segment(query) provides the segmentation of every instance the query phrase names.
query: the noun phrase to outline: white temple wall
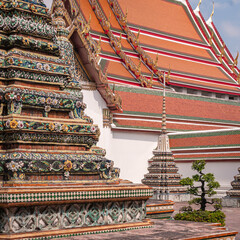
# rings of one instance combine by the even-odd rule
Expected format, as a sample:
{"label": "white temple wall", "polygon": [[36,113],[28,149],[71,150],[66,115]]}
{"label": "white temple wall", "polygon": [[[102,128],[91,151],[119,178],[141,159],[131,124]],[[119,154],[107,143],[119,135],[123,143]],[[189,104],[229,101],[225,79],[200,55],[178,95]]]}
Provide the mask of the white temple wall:
{"label": "white temple wall", "polygon": [[[152,151],[157,145],[157,141],[158,137],[157,133],[138,132],[117,130],[112,130],[109,128],[103,128],[103,116],[102,109],[107,107],[105,102],[98,91],[92,91],[82,90],[84,96],[83,100],[87,105],[85,113],[93,119],[93,122],[99,126],[101,133],[98,145],[107,151],[106,157],[114,161],[114,166],[120,168],[120,177],[123,179],[129,180],[135,183],[140,183],[144,176],[147,172],[148,160],[153,156]],[[221,185],[221,187],[230,188],[230,184],[237,172],[240,163],[230,162],[231,163],[223,162],[207,162],[206,172],[213,173]],[[192,176],[194,173],[191,169],[191,163],[176,163],[179,168],[179,173],[184,177]]]}
{"label": "white temple wall", "polygon": [[149,133],[126,131],[113,131],[112,152],[112,156],[115,162],[115,165],[120,168],[121,178],[129,180],[135,183],[140,183],[144,176],[148,171],[147,169],[148,165],[148,161],[153,155],[152,153],[153,149],[157,147],[157,143],[158,135]]}
{"label": "white temple wall", "polygon": [[106,103],[97,90],[93,91],[86,90],[82,90],[83,94],[83,102],[87,104],[87,106],[85,110],[85,114],[92,118],[94,124],[97,124],[100,129],[100,134],[99,141],[97,145],[98,146],[104,148],[106,151],[106,157],[110,159],[110,153],[112,137],[112,132],[110,128],[103,128],[103,114],[102,109],[107,107]]}
{"label": "white temple wall", "polygon": [[[239,162],[207,162],[206,164],[205,173],[213,173],[215,177],[215,178],[220,184],[222,189],[223,188],[231,188],[231,183],[234,179],[234,176],[237,175],[238,171],[237,170],[239,166]],[[179,173],[183,175],[183,177],[192,176],[192,175],[197,173],[197,172],[192,170],[191,167],[191,163],[176,163],[179,168]]]}

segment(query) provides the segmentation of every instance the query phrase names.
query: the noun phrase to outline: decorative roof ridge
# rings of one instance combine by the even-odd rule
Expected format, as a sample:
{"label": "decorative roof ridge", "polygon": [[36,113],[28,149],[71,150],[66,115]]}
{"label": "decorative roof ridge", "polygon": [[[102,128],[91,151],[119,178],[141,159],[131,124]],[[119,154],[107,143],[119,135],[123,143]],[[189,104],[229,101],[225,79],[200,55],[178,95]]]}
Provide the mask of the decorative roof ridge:
{"label": "decorative roof ridge", "polygon": [[[210,44],[210,46],[212,46],[211,42],[213,38],[209,32],[209,28],[211,28],[215,30],[216,31],[215,35],[218,37],[221,44],[221,46],[214,44],[217,46],[218,50],[221,49],[221,48],[224,43],[219,33],[214,25],[213,21],[209,21],[210,23],[211,24],[207,24],[200,11],[200,9],[199,7],[201,3],[201,0],[200,1],[197,8],[193,11],[195,13],[197,21],[199,21],[200,18],[202,23],[206,29],[206,31],[203,30],[200,24],[199,28],[200,30],[208,33],[206,34],[211,37],[208,40]],[[228,48],[227,49],[226,45],[224,50],[229,56],[229,60],[232,61],[233,64],[234,60]],[[231,72],[231,68],[229,62],[224,62],[225,66],[227,66],[228,67],[230,71],[228,72]],[[208,20],[213,17],[214,11],[214,7],[212,13]],[[191,6],[192,5],[188,4],[190,10],[191,10]],[[215,56],[217,56],[213,50],[211,49]],[[199,11],[199,12],[197,11],[198,9]]]}
{"label": "decorative roof ridge", "polygon": [[196,15],[199,14],[200,10],[200,7],[202,0],[199,0],[199,2],[197,6],[194,11],[194,12]]}
{"label": "decorative roof ridge", "polygon": [[[153,47],[149,45],[145,45],[139,48],[143,49],[141,50],[144,51],[146,50],[151,51],[157,54],[166,55],[172,57],[172,54],[174,58],[175,57],[182,58],[186,60],[187,58],[190,59],[195,62],[199,63],[216,64],[221,65],[215,61],[211,59],[201,57],[194,55],[184,53],[180,52],[174,52],[168,49],[163,49],[153,46],[155,47]],[[128,54],[132,54],[135,56],[139,56],[139,54],[136,50],[132,50],[128,49],[124,52],[128,55]],[[94,38],[98,38],[102,36],[100,35],[94,34]],[[108,39],[103,39],[106,41],[110,42],[110,40]],[[117,34],[113,31],[115,36],[117,35],[118,36],[118,34]],[[145,61],[145,66],[149,67],[149,65],[146,65]],[[160,72],[162,71],[157,70]],[[143,58],[142,59],[143,61]]]}
{"label": "decorative roof ridge", "polygon": [[211,14],[208,20],[206,21],[207,25],[211,26],[212,22],[213,22],[212,18],[214,13],[214,1],[213,3],[213,9]]}
{"label": "decorative roof ridge", "polygon": [[[234,65],[234,59],[231,53],[227,47],[226,46],[219,33],[214,24],[212,19],[214,12],[214,3],[213,5],[213,9],[211,14],[208,20],[206,22],[202,15],[199,7],[201,3],[201,0],[200,1],[197,7],[194,11],[198,21],[200,19],[205,28],[205,30],[201,27],[198,28],[202,30],[200,31],[206,32],[209,37],[208,42],[209,46],[210,44],[211,50],[214,55],[218,60],[223,68],[225,68],[229,74],[234,76],[232,76],[237,83],[236,78],[240,78],[240,76],[238,76],[239,72],[240,72],[237,66],[232,67],[231,65]],[[215,45],[217,50],[218,54],[215,52],[213,48],[213,44]],[[225,56],[226,52],[230,61],[227,61],[224,56]],[[219,39],[219,42],[215,41],[215,39]],[[237,72],[237,74],[235,74],[233,69],[235,69],[235,72]],[[221,45],[219,45],[220,42]],[[222,66],[224,65],[225,67]]]}
{"label": "decorative roof ridge", "polygon": [[[229,49],[228,48],[220,35],[220,34],[215,26],[215,25],[212,21],[211,27],[214,31],[215,34],[219,40],[220,44],[221,42],[221,47],[218,43],[218,47],[221,49],[224,45],[224,51],[228,54],[229,58],[230,61],[226,61],[225,63],[227,64],[229,68],[233,68],[232,67],[231,65],[234,65],[234,63],[236,59],[236,58],[234,59]],[[240,70],[237,65],[234,68],[235,72],[239,72],[237,73],[240,74]],[[230,70],[234,73],[233,69]],[[210,29],[210,26],[209,27]],[[231,63],[230,62],[231,60]],[[240,82],[239,83],[240,85]]]}
{"label": "decorative roof ridge", "polygon": [[157,75],[158,79],[162,82],[163,82],[163,76],[162,72],[157,69],[157,58],[154,63],[153,60],[140,46],[139,43],[139,39],[140,29],[137,36],[138,37],[136,37],[127,25],[127,16],[124,15],[121,9],[117,0],[108,0],[108,2],[119,24],[123,30],[126,35],[127,35],[127,39],[134,51],[138,53],[140,57],[148,68],[150,68],[153,74]]}
{"label": "decorative roof ridge", "polygon": [[[107,104],[108,107],[112,110],[122,110],[122,103],[121,98],[118,93],[113,91],[110,87],[108,81],[107,74],[103,73],[98,63],[99,59],[99,51],[101,47],[99,43],[97,44],[92,38],[90,34],[90,21],[87,22],[84,17],[76,1],[77,0],[69,0],[70,7],[68,10],[64,7],[64,18],[68,25],[69,34],[67,39],[70,39],[73,34],[76,33],[82,42],[88,59],[88,65],[92,65],[89,67],[94,69],[97,73],[93,77],[96,84],[97,89]],[[54,6],[55,0],[52,5],[52,13],[55,11]]]}
{"label": "decorative roof ridge", "polygon": [[187,0],[176,0],[174,1],[179,2],[185,5],[186,7],[187,5]]}
{"label": "decorative roof ridge", "polygon": [[89,2],[105,34],[109,37],[110,41],[112,47],[116,53],[122,60],[127,70],[133,74],[136,79],[140,82],[141,86],[150,87],[152,86],[152,78],[150,81],[141,74],[141,67],[140,69],[141,61],[141,57],[138,66],[134,65],[136,64],[123,52],[121,42],[121,37],[118,39],[115,37],[110,27],[111,27],[110,19],[107,19],[100,6],[100,3],[96,0],[89,0]]}

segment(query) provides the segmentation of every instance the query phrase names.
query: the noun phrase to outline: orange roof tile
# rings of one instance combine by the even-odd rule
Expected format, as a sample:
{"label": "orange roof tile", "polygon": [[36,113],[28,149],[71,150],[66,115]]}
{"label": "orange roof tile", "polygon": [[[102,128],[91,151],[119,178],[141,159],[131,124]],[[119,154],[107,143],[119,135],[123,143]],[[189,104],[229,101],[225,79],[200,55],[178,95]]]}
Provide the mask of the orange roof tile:
{"label": "orange roof tile", "polygon": [[[166,101],[167,115],[187,116],[210,119],[228,120],[231,121],[240,121],[239,106],[225,104],[223,103],[210,102],[198,100],[187,99],[181,98],[167,97]],[[162,114],[162,97],[157,95],[153,95],[143,94],[131,92],[132,93],[119,91],[118,92],[122,98],[122,106],[124,111],[140,112],[147,113]]]}
{"label": "orange roof tile", "polygon": [[178,53],[185,54],[192,56],[200,57],[208,59],[212,59],[212,57],[208,51],[208,50],[194,46],[189,45],[178,42],[169,41],[165,39],[160,39],[152,36],[148,36],[144,34],[140,34],[139,41],[140,39],[140,45],[141,45],[146,48],[151,47],[158,49],[163,49],[169,51],[173,51]]}
{"label": "orange roof tile", "polygon": [[163,1],[155,0],[151,0],[151,4],[147,3],[146,4],[146,0],[117,0],[122,8],[123,12],[125,13],[128,7],[128,23],[135,25],[143,26],[147,28],[176,35],[181,36],[200,41],[202,41],[199,35],[190,20],[185,11],[184,7],[180,4],[167,0],[161,0]]}
{"label": "orange roof tile", "polygon": [[[209,77],[222,79],[227,80],[229,81],[228,77],[217,67],[199,63],[198,62],[194,62],[187,60],[176,58],[175,58],[168,56],[159,55],[158,60],[158,65],[160,68],[169,69],[169,68],[175,71],[179,71],[185,73],[193,74],[195,75]],[[156,58],[156,54],[149,53],[150,56],[154,59]]]}
{"label": "orange roof tile", "polygon": [[[239,89],[236,88],[236,82],[230,77],[232,74],[229,67],[227,70],[224,65],[218,63],[216,59],[217,55],[208,43],[202,40],[202,34],[205,35],[204,31],[198,23],[197,17],[195,18],[190,6],[186,6],[180,2],[169,0],[152,0],[150,4],[146,4],[146,0],[116,0],[124,14],[128,8],[128,28],[137,30],[139,26],[144,33],[140,35],[140,45],[147,55],[155,61],[157,51],[159,54],[157,66],[159,70],[166,71],[170,68],[173,73],[172,80],[169,84],[178,85],[210,91],[218,91],[228,93],[239,94]],[[111,12],[111,31],[118,40],[120,31],[123,35],[121,42],[123,51],[137,66],[139,62],[139,54],[125,38],[126,34],[122,29],[107,0],[96,0],[97,5],[101,7],[102,14],[108,18]],[[111,35],[105,35],[103,30],[89,2],[90,1],[76,0],[87,21],[90,14],[92,18],[91,23],[91,33],[96,36],[99,32],[107,40]],[[110,64],[110,58],[108,58],[109,62],[108,69],[110,74],[128,77],[130,81],[125,82],[125,84],[132,84],[138,82],[132,74],[130,74],[124,65],[117,63]],[[115,52],[109,44],[102,42],[102,56],[106,58],[106,54],[111,53],[110,57],[115,55],[115,59],[119,59]],[[151,75],[151,71],[141,63],[141,68],[143,75]],[[155,80],[153,87],[160,83]],[[112,65],[119,66],[119,68]]]}
{"label": "orange roof tile", "polygon": [[240,135],[227,135],[227,138],[226,135],[222,135],[224,136],[219,135],[221,136],[216,136],[198,137],[194,137],[184,138],[184,142],[183,139],[171,139],[170,137],[170,144],[172,148],[182,147],[186,147],[199,146],[209,146],[228,145],[239,145],[240,137]]}
{"label": "orange roof tile", "polygon": [[91,21],[90,26],[92,31],[93,30],[101,33],[105,33],[104,32],[101,27],[97,18],[92,10],[91,6],[88,1],[84,0],[75,0],[77,1],[80,8],[87,22],[89,19],[90,14],[91,16]]}

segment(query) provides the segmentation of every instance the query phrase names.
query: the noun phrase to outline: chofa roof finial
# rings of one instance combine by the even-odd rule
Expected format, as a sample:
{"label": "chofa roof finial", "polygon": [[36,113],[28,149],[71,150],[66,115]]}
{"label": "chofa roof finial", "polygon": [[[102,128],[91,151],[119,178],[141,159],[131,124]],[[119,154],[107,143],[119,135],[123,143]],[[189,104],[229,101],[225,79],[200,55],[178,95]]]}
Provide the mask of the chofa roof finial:
{"label": "chofa roof finial", "polygon": [[214,16],[214,11],[215,7],[214,6],[214,1],[213,4],[213,9],[211,14],[208,20],[207,21],[208,26],[210,24],[214,21],[212,21],[213,14]]}

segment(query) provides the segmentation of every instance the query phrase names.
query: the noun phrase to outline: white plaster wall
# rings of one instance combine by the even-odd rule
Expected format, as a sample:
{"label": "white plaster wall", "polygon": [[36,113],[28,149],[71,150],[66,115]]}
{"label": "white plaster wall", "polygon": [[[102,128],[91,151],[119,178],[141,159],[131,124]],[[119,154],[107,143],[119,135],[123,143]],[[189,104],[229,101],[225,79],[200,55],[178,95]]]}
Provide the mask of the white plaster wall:
{"label": "white plaster wall", "polygon": [[87,104],[87,106],[85,110],[85,114],[92,118],[94,124],[97,124],[100,129],[101,134],[97,146],[104,148],[106,151],[106,157],[110,159],[110,153],[112,137],[112,133],[110,128],[103,128],[103,116],[102,109],[107,107],[105,102],[97,90],[93,91],[82,90],[83,96],[83,102]]}
{"label": "white plaster wall", "polygon": [[[122,179],[126,179],[139,184],[147,172],[148,160],[153,156],[152,151],[157,145],[157,141],[158,137],[157,133],[140,132],[112,130],[109,128],[103,128],[103,120],[102,109],[107,107],[105,102],[102,98],[98,91],[90,91],[82,90],[83,94],[83,100],[87,105],[85,113],[93,119],[94,123],[99,126],[101,133],[99,141],[97,145],[105,149],[107,153],[106,157],[114,161],[114,166],[120,168],[120,176]],[[237,172],[240,163],[230,162],[231,163],[223,162],[208,162],[206,166],[206,172],[210,172],[214,174],[217,180],[221,185],[221,187],[230,188],[230,184]],[[179,173],[184,177],[192,176],[194,173],[191,169],[191,163],[176,163],[179,168]]]}
{"label": "white plaster wall", "polygon": [[[148,171],[147,170],[148,159],[149,159],[153,156],[152,151],[157,145],[157,141],[158,135],[151,133],[145,133],[139,132],[139,133],[128,131],[114,131],[113,136],[111,154],[111,158],[115,161],[115,165],[121,168],[121,178],[130,180],[136,183],[139,183],[143,177]],[[216,179],[220,184],[224,188],[229,188],[232,186],[230,184],[237,172],[238,166],[239,168],[239,163],[235,162],[207,162],[205,172],[213,173]],[[192,163],[180,163],[176,162],[179,169],[179,173],[184,177],[189,177],[196,173],[191,168]]]}
{"label": "white plaster wall", "polygon": [[152,153],[153,149],[157,147],[157,141],[158,135],[156,134],[138,132],[126,131],[113,131],[113,135],[111,155],[115,162],[115,165],[120,168],[120,178],[125,179],[132,181],[136,183],[140,183],[146,173],[147,173],[148,161],[153,155]]}
{"label": "white plaster wall", "polygon": [[[238,171],[237,170],[239,166],[239,163],[237,162],[207,162],[206,164],[205,173],[213,173],[217,181],[220,183],[222,189],[223,188],[231,188],[231,181],[235,180],[234,179],[234,176],[237,175]],[[191,176],[195,173],[196,175],[196,171],[193,171],[191,168],[191,163],[178,163],[179,171],[179,173],[183,175],[183,177]]]}

